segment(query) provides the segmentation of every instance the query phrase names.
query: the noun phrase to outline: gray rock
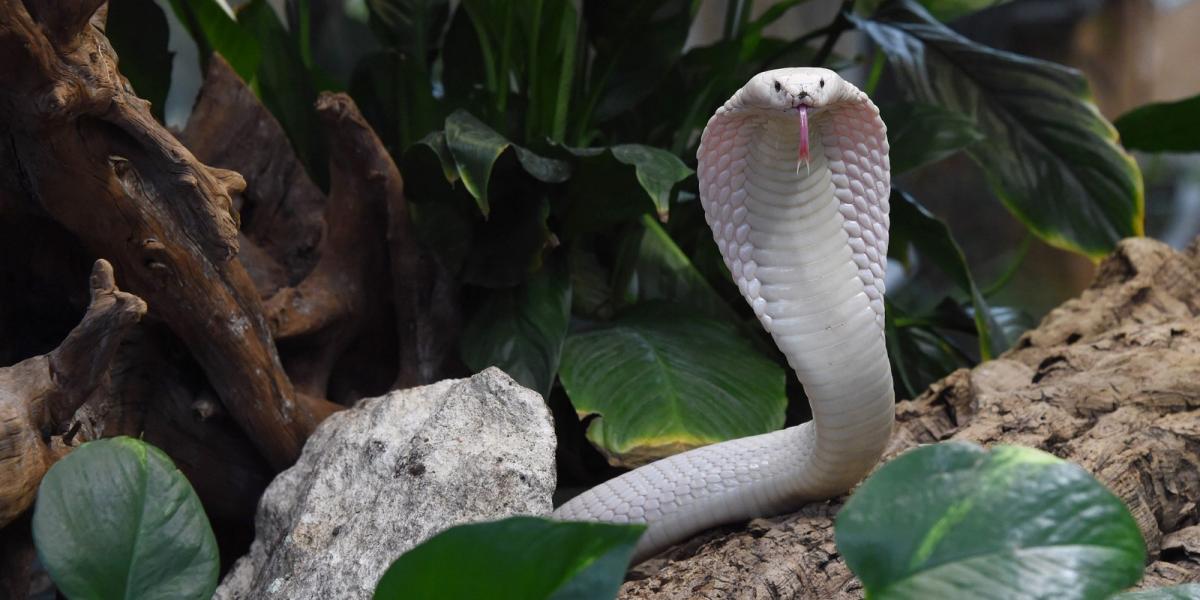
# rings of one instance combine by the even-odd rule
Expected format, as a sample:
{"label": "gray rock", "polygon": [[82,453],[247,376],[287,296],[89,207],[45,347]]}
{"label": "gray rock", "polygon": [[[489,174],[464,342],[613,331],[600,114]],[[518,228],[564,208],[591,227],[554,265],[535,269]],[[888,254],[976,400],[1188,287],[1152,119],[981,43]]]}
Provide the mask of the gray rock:
{"label": "gray rock", "polygon": [[256,514],[256,537],[248,555],[240,559],[218,589],[215,598],[226,600],[243,599],[371,598],[377,580],[398,556],[435,534],[453,525],[519,515],[549,515],[555,483],[555,439],[550,414],[540,395],[519,385],[503,372],[492,367],[468,379],[446,381],[361,401],[355,408],[330,416],[308,441],[297,464],[279,475],[266,490]]}

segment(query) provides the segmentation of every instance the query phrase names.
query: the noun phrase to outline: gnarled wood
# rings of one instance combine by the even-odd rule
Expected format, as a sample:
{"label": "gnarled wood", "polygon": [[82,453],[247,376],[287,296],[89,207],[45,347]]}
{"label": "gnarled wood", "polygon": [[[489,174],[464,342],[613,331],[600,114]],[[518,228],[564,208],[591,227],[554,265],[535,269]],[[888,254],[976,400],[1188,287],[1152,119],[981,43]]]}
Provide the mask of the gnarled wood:
{"label": "gnarled wood", "polygon": [[116,68],[116,57],[102,32],[102,10],[74,37],[69,30],[77,20],[69,14],[51,15],[62,8],[43,2],[36,22],[21,0],[0,0],[0,73],[7,85],[0,87],[0,121],[12,163],[0,167],[20,174],[14,193],[25,193],[97,255],[112,259],[131,290],[151,302],[151,316],[165,322],[187,345],[217,390],[226,408],[262,453],[278,469],[292,463],[325,407],[322,400],[300,402],[280,364],[252,281],[235,257],[238,249],[238,225],[231,198],[245,186],[239,174],[203,165],[150,115],[146,101],[136,97]]}
{"label": "gnarled wood", "polygon": [[106,379],[109,365],[123,336],[146,313],[146,304],[138,297],[119,290],[115,285],[111,264],[100,259],[95,264],[91,279],[91,301],[86,314],[58,348],[47,354],[30,358],[10,367],[0,369],[0,528],[8,524],[33,504],[40,481],[47,470],[68,450],[62,437],[76,411]]}

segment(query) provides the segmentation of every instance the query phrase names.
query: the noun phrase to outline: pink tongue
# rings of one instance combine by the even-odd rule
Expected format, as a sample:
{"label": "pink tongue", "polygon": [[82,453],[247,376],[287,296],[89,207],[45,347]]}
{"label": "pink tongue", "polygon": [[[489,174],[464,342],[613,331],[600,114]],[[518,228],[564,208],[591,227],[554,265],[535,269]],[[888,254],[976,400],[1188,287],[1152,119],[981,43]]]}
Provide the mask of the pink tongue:
{"label": "pink tongue", "polygon": [[802,105],[798,107],[799,113],[800,130],[799,151],[799,161],[808,163],[810,157],[809,140],[808,106]]}

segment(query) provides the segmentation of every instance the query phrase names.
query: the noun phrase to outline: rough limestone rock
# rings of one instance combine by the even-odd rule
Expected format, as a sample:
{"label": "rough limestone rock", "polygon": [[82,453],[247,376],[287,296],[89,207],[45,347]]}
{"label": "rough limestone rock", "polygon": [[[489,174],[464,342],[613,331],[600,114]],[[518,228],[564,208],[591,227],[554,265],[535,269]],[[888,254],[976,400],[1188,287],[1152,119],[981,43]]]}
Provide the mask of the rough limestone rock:
{"label": "rough limestone rock", "polygon": [[494,367],[467,379],[449,380],[361,401],[355,408],[330,416],[308,441],[297,464],[279,475],[264,493],[256,517],[256,536],[249,554],[238,561],[214,597],[227,600],[239,599],[370,598],[378,579],[397,556],[449,526],[512,516],[549,514],[555,483],[555,439],[550,414],[539,394],[521,386]]}
{"label": "rough limestone rock", "polygon": [[[1070,300],[1047,315],[1038,328],[1023,335],[1009,353],[971,370],[958,370],[917,398],[897,404],[897,425],[885,460],[917,445],[955,439],[984,444],[1018,444],[1039,448],[1085,467],[1126,502],[1146,538],[1150,560],[1139,588],[1200,581],[1200,360],[1200,240],[1181,253],[1150,239],[1125,240],[1099,267],[1094,283],[1078,299]],[[833,523],[845,498],[810,505],[793,514],[712,530],[636,567],[621,591],[621,599],[768,598],[844,600],[863,597],[863,590],[835,549]]]}

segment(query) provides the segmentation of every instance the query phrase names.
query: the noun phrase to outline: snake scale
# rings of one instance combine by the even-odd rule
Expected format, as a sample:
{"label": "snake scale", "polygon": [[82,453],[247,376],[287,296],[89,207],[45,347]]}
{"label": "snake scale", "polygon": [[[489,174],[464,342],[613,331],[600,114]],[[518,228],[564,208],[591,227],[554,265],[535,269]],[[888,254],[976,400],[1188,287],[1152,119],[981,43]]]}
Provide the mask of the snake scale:
{"label": "snake scale", "polygon": [[555,510],[556,519],[648,524],[635,553],[643,558],[710,526],[793,510],[803,502],[827,498],[847,491],[867,474],[882,454],[894,421],[893,385],[884,337],[884,278],[888,243],[890,176],[886,128],[869,97],[831,70],[815,68],[787,68],[759,73],[715,111],[704,130],[697,155],[700,198],[715,241],[742,294],[795,371],[809,399],[813,420],[796,427],[698,448],[651,463],[591,489]]}

